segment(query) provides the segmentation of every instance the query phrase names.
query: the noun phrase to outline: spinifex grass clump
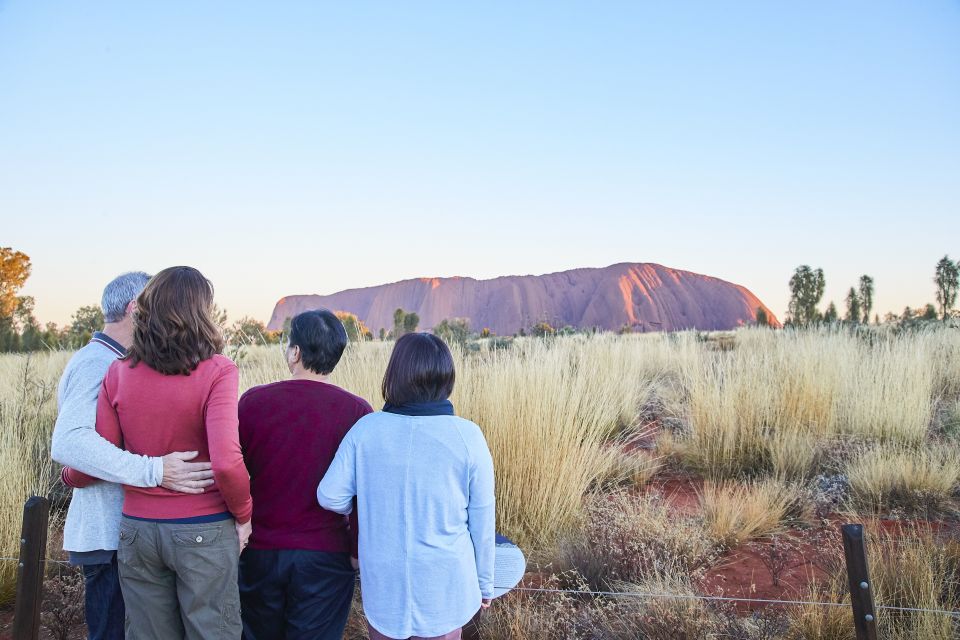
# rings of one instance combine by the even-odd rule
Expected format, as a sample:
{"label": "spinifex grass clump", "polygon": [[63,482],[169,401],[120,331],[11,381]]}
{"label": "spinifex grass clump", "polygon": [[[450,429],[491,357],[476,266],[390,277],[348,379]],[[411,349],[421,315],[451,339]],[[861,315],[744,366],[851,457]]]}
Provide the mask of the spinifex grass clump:
{"label": "spinifex grass clump", "polygon": [[853,459],[846,468],[854,507],[868,512],[877,513],[893,509],[900,509],[913,514],[936,515],[949,507],[955,489],[960,481],[960,451],[953,445],[938,444],[936,448],[910,448],[899,446],[878,447],[868,451]]}
{"label": "spinifex grass clump", "polygon": [[704,487],[699,499],[708,536],[725,548],[731,548],[754,539],[768,536],[781,532],[789,520],[800,520],[807,516],[807,503],[804,493],[795,485],[771,479],[762,481],[717,483],[708,482]]}

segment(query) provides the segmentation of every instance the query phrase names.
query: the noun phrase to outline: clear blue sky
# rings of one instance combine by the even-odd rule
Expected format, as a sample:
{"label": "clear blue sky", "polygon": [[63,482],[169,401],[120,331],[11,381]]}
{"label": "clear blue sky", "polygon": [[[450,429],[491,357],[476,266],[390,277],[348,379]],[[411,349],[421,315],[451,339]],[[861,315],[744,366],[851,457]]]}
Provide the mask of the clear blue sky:
{"label": "clear blue sky", "polygon": [[48,2],[0,0],[0,242],[30,254],[35,272],[24,292],[36,297],[39,319],[65,322],[76,307],[95,302],[105,281],[120,271],[191,263],[209,275],[232,318],[247,314],[266,320],[276,299],[286,294],[321,293],[421,276],[490,276],[546,272],[626,261],[653,261],[745,284],[782,316],[792,269],[803,262],[826,269],[828,298],[838,302],[862,272],[875,276],[879,313],[933,300],[933,266],[945,252],[960,258],[960,2],[815,1],[811,2],[381,2]]}

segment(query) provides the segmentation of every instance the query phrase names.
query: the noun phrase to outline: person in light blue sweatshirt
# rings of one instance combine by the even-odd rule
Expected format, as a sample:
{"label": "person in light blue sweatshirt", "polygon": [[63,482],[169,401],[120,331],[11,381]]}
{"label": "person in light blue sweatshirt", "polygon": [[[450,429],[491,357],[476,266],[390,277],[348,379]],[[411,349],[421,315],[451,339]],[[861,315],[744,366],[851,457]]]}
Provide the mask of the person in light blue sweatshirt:
{"label": "person in light blue sweatshirt", "polygon": [[325,509],[347,515],[356,497],[359,525],[359,558],[363,607],[372,640],[436,639],[455,640],[461,637],[461,629],[481,607],[487,608],[494,594],[495,520],[494,476],[492,459],[481,429],[472,422],[455,416],[450,397],[455,381],[454,361],[447,346],[439,337],[423,333],[410,333],[397,340],[381,388],[386,403],[381,411],[362,417],[347,433],[317,490],[318,503]]}

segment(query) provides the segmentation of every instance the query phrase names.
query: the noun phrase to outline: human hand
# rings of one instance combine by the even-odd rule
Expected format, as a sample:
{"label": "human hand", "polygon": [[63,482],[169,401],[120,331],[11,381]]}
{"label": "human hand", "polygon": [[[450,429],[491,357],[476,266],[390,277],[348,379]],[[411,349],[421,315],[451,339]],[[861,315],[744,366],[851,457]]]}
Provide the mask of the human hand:
{"label": "human hand", "polygon": [[197,457],[198,452],[192,451],[190,452],[174,452],[162,457],[163,467],[163,477],[161,486],[172,491],[188,494],[202,494],[205,488],[214,483],[211,462],[187,462]]}
{"label": "human hand", "polygon": [[239,540],[239,549],[241,554],[249,543],[249,539],[252,533],[252,521],[249,521],[243,524],[235,523],[237,533]]}
{"label": "human hand", "polygon": [[481,602],[481,609],[484,610],[489,609],[493,600],[484,598]]}
{"label": "human hand", "polygon": [[350,559],[350,563],[354,571],[358,571],[359,569],[359,559],[351,556]]}

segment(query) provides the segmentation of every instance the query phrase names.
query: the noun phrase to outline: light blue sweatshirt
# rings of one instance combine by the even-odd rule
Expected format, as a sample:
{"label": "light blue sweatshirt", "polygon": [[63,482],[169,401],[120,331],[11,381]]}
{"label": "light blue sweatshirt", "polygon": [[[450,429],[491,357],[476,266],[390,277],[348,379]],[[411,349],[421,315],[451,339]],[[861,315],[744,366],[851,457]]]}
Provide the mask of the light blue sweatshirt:
{"label": "light blue sweatshirt", "polygon": [[317,491],[319,504],[330,511],[350,513],[352,497],[357,496],[359,527],[359,556],[364,614],[378,632],[393,638],[442,635],[466,624],[481,606],[481,598],[492,598],[495,545],[495,507],[493,463],[484,437],[478,425],[456,416],[409,416],[378,412],[362,417],[348,432]]}

